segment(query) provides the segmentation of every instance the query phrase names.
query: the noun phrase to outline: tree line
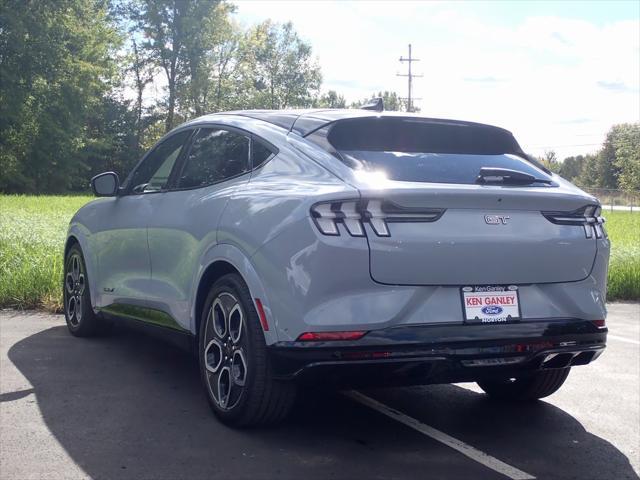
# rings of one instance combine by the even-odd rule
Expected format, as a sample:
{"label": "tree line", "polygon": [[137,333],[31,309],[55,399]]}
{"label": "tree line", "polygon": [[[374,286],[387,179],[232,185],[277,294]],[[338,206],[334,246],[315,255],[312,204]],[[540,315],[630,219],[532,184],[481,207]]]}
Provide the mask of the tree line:
{"label": "tree line", "polygon": [[[106,169],[126,174],[140,156],[165,133],[186,120],[211,112],[250,108],[330,107],[343,108],[347,106],[343,96],[334,91],[321,93],[322,74],[310,44],[301,39],[291,23],[279,24],[269,20],[244,28],[234,19],[235,5],[225,0],[0,0],[0,192],[50,193],[87,190],[88,178]],[[400,109],[402,105],[395,93],[383,92],[390,101],[388,107]]]}
{"label": "tree line", "polygon": [[[310,44],[301,38],[291,23],[280,24],[269,20],[245,28],[234,19],[235,6],[227,0],[0,0],[0,193],[56,193],[87,190],[89,177],[110,169],[124,175],[163,134],[185,121],[206,113],[251,108],[275,109],[304,107],[357,108],[375,96],[383,97],[386,110],[406,110],[406,102],[393,91],[376,92],[370,98],[348,104],[344,96],[335,91],[321,92],[322,74]],[[550,168],[585,186],[639,189],[638,125],[615,126],[598,155],[572,158],[559,163],[554,155],[545,159]]]}
{"label": "tree line", "polygon": [[540,159],[546,167],[570,181],[583,188],[617,189],[629,192],[640,192],[640,123],[614,125],[609,131],[601,148],[594,154],[571,156],[559,162],[554,151],[547,151],[544,156]]}

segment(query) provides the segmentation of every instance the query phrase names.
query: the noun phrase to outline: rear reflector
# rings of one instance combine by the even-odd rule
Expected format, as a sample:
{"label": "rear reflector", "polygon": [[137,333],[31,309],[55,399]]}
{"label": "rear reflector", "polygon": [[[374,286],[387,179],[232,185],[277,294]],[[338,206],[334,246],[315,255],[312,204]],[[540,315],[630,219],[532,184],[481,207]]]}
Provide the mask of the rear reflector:
{"label": "rear reflector", "polygon": [[336,332],[306,332],[300,335],[297,340],[300,341],[341,341],[357,340],[363,337],[368,332],[364,331],[340,331]]}
{"label": "rear reflector", "polygon": [[600,319],[602,320],[592,320],[591,323],[595,325],[597,327],[601,329],[607,328],[606,327],[606,323],[604,319]]}
{"label": "rear reflector", "polygon": [[269,331],[269,327],[264,309],[261,301],[259,298],[255,298],[256,308],[257,306],[257,311],[261,325],[264,331]]}

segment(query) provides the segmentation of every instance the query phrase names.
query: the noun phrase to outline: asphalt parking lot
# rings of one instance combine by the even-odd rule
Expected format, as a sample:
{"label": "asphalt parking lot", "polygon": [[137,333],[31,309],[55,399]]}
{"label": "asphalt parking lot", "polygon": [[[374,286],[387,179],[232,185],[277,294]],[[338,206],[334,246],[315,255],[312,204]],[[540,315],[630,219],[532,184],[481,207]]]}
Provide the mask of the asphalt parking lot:
{"label": "asphalt parking lot", "polygon": [[121,479],[245,479],[352,479],[404,478],[419,479],[493,479],[516,478],[564,479],[639,479],[640,465],[640,304],[610,304],[608,323],[610,334],[607,351],[592,365],[574,368],[562,390],[544,401],[516,406],[489,401],[473,384],[447,385],[340,393],[306,394],[287,423],[277,428],[243,431],[234,431],[216,422],[200,389],[197,367],[192,357],[168,345],[133,332],[123,332],[105,338],[86,340],[72,338],[67,332],[62,316],[4,311],[0,315],[0,479],[71,479],[76,478]]}

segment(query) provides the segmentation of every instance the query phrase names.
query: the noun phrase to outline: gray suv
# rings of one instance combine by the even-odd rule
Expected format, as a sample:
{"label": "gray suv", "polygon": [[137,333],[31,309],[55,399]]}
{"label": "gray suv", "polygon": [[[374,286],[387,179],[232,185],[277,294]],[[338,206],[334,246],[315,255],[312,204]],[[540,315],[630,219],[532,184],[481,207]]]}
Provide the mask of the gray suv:
{"label": "gray suv", "polygon": [[100,198],[81,208],[71,221],[65,251],[64,294],[66,322],[73,336],[95,335],[117,321],[144,327],[197,351],[203,384],[213,411],[224,422],[239,427],[280,421],[292,406],[298,385],[383,386],[474,381],[493,398],[528,401],[550,395],[562,385],[572,366],[588,364],[602,353],[606,342],[605,299],[609,247],[598,200],[545,168],[523,151],[509,131],[482,124],[366,110],[313,110],[305,111],[241,111],[208,115],[184,124],[169,133],[150,150],[122,183],[112,171],[92,178],[92,189]]}

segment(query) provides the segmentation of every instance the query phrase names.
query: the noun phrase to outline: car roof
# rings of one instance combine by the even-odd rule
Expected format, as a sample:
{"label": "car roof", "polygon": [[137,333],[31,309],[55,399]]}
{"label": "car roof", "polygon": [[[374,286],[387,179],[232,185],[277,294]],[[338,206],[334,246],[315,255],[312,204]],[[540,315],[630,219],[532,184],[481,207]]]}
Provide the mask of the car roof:
{"label": "car roof", "polygon": [[231,115],[245,117],[263,121],[277,126],[289,132],[294,132],[304,137],[317,130],[329,124],[339,120],[361,118],[388,117],[414,118],[427,123],[482,127],[500,130],[512,133],[502,128],[480,123],[448,119],[432,118],[410,113],[400,112],[378,112],[369,110],[353,109],[290,109],[286,110],[243,110],[217,113],[213,115]]}

